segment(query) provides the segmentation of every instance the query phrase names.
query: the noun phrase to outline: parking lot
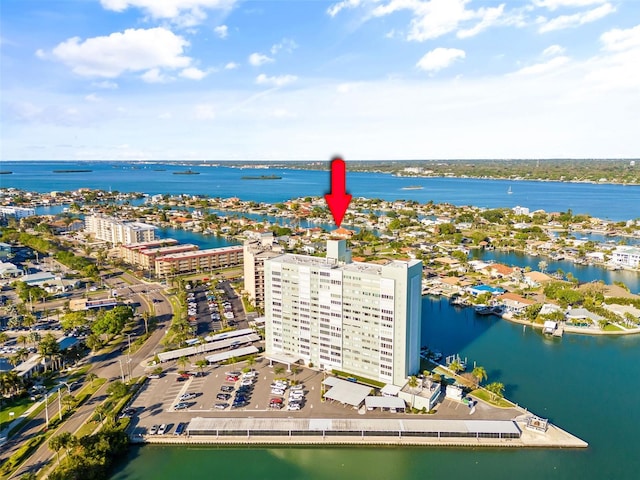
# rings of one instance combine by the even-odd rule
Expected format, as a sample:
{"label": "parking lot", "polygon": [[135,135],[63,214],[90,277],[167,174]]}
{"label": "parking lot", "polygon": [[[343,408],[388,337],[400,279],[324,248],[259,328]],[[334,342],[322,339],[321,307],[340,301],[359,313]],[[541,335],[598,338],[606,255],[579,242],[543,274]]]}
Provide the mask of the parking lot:
{"label": "parking lot", "polygon": [[[174,434],[177,426],[198,416],[271,417],[309,417],[313,416],[334,417],[343,417],[357,414],[351,407],[329,402],[321,402],[321,385],[323,373],[302,367],[296,376],[291,372],[282,374],[277,378],[286,378],[288,384],[283,388],[277,389],[275,370],[278,365],[270,366],[267,360],[260,359],[253,367],[255,375],[234,408],[234,401],[239,390],[243,392],[242,385],[243,381],[242,370],[247,364],[239,363],[234,365],[206,368],[202,376],[190,376],[181,382],[175,364],[158,379],[149,379],[131,404],[136,412],[131,421],[131,434],[148,434],[154,425],[159,426],[163,424],[167,426],[165,434]],[[181,399],[184,394],[195,394],[195,398]],[[226,374],[238,373],[237,380]],[[292,386],[294,379],[302,386]],[[185,403],[184,408],[174,408],[181,403]],[[218,395],[230,395],[227,399]]]}

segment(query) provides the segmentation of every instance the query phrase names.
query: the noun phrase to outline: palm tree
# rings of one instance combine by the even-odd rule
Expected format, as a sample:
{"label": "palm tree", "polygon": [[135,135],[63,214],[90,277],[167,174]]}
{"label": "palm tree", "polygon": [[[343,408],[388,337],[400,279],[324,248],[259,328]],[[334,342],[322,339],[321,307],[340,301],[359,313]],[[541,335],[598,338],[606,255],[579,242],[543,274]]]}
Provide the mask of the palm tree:
{"label": "palm tree", "polygon": [[471,374],[476,380],[477,385],[481,385],[480,384],[483,380],[487,380],[488,377],[485,368],[481,366],[476,366],[473,370]]}
{"label": "palm tree", "polygon": [[285,371],[285,370],[284,366],[280,365],[279,365],[274,368],[274,375],[277,377],[281,376]]}
{"label": "palm tree", "polygon": [[61,402],[67,406],[67,410],[69,411],[72,409],[71,408],[75,402],[75,397],[74,397],[71,395],[64,395]]}
{"label": "palm tree", "polygon": [[256,358],[255,355],[250,355],[246,360],[247,365],[251,370],[253,366],[254,366],[256,362]]}
{"label": "palm tree", "polygon": [[299,367],[295,365],[294,364],[291,368],[291,372],[293,373],[294,378],[293,383],[296,384],[297,384],[297,374],[301,373],[302,371],[303,370]]}
{"label": "palm tree", "polygon": [[95,413],[99,414],[100,422],[102,422],[103,418],[107,411],[106,406],[103,404],[99,404],[95,409]]}
{"label": "palm tree", "polygon": [[151,315],[149,311],[144,311],[142,314],[142,318],[144,322],[145,328],[145,334],[148,334],[149,330],[148,329],[148,323],[150,319]]}
{"label": "palm tree", "polygon": [[416,376],[411,376],[408,381],[408,384],[409,388],[414,389],[418,388],[419,382]]}
{"label": "palm tree", "polygon": [[60,463],[60,457],[59,452],[62,447],[63,449],[63,442],[61,438],[61,435],[57,435],[50,438],[48,444],[49,448],[55,452],[56,451],[58,464]]}
{"label": "palm tree", "polygon": [[545,273],[546,270],[548,266],[547,262],[543,260],[541,260],[538,264],[538,270],[539,268],[540,272]]}
{"label": "palm tree", "polygon": [[502,398],[504,393],[504,388],[505,390],[504,384],[500,382],[494,382],[489,384],[484,388],[487,390],[491,393],[491,397],[494,401],[498,398]]}
{"label": "palm tree", "polygon": [[3,344],[9,340],[9,337],[7,333],[5,332],[0,332],[0,344]]}
{"label": "palm tree", "polygon": [[459,373],[459,372],[464,370],[464,368],[462,364],[456,359],[451,362],[448,366],[449,369],[455,373]]}
{"label": "palm tree", "polygon": [[208,361],[205,359],[200,359],[196,361],[195,364],[197,366],[201,373],[203,373],[204,368],[208,365]]}
{"label": "palm tree", "polygon": [[86,379],[91,382],[91,386],[93,386],[93,383],[98,377],[95,373],[91,372],[87,374]]}
{"label": "palm tree", "polygon": [[180,369],[184,370],[189,363],[190,363],[186,356],[182,356],[178,358],[177,361],[178,366],[183,367]]}

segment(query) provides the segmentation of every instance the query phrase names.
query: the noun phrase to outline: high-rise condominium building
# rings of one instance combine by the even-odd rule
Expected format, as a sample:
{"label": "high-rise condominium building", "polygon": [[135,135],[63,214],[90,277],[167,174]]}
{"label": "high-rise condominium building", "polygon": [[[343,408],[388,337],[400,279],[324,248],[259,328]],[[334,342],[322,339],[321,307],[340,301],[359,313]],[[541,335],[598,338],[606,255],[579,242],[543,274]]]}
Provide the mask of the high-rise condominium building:
{"label": "high-rise condominium building", "polygon": [[389,261],[383,264],[352,262],[344,240],[330,240],[327,244],[327,258],[290,254],[286,254],[265,261],[265,277],[266,353],[277,356],[284,354],[298,358],[323,369],[334,369],[382,382],[405,385],[407,376],[419,372],[421,325],[421,287],[422,261]]}
{"label": "high-rise condominium building", "polygon": [[109,216],[97,214],[85,217],[85,229],[88,233],[92,233],[96,239],[104,240],[113,244],[113,245],[120,244],[126,245],[135,243],[148,242],[155,240],[155,226],[139,222],[126,222]]}

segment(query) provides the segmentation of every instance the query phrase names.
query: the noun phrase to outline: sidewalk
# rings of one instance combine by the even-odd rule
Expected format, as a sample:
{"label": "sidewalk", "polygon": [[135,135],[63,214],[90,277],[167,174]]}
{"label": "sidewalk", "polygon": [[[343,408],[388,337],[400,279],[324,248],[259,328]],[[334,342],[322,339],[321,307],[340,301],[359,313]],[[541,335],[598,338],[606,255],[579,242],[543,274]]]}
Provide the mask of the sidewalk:
{"label": "sidewalk", "polygon": [[30,407],[21,415],[12,421],[0,431],[0,446],[4,444],[8,439],[8,435],[11,430],[25,419],[34,411],[41,405],[43,404],[45,400],[56,392],[62,387],[59,385],[47,392],[46,396],[44,396],[42,400],[36,402]]}

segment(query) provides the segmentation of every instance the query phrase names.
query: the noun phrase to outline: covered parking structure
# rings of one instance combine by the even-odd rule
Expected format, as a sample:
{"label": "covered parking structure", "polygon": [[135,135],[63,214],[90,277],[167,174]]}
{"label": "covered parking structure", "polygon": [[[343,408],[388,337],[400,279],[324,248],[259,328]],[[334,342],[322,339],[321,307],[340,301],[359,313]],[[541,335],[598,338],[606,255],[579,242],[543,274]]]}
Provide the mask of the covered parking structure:
{"label": "covered parking structure", "polygon": [[258,348],[254,346],[249,346],[247,347],[241,348],[216,354],[206,357],[206,360],[210,363],[218,363],[229,359],[235,357],[242,357],[248,355],[254,354],[259,352]]}
{"label": "covered parking structure", "polygon": [[298,363],[303,360],[303,358],[292,354],[282,353],[272,353],[264,355],[269,362],[269,367],[273,366],[273,362],[275,362],[287,365],[287,372],[291,372],[291,365]]}
{"label": "covered parking structure", "polygon": [[[251,343],[260,340],[260,336],[252,332],[251,334],[242,336],[232,337],[226,339],[193,346],[166,352],[159,353],[158,356],[161,362],[164,362],[177,359],[181,357],[186,357],[207,352],[228,348],[234,345]],[[239,350],[234,350],[229,358],[233,356],[240,356],[237,352]]]}
{"label": "covered parking structure", "polygon": [[188,436],[204,435],[213,436],[239,436],[243,437],[262,436],[323,436],[364,437],[368,436],[450,438],[475,438],[516,439],[521,437],[521,431],[515,422],[510,420],[444,420],[422,419],[376,419],[366,418],[340,419],[268,418],[234,418],[222,417],[214,418],[194,417],[186,428]]}
{"label": "covered parking structure", "polygon": [[404,412],[406,407],[405,401],[401,398],[397,397],[373,396],[369,396],[365,398],[365,405],[368,410],[372,410],[375,408],[379,408],[382,410],[386,409],[393,412]]}
{"label": "covered parking structure", "polygon": [[323,381],[323,384],[332,388],[322,396],[326,399],[337,401],[343,404],[358,407],[362,404],[366,397],[370,395],[373,387],[361,385],[353,382],[343,380],[333,377],[329,377]]}

